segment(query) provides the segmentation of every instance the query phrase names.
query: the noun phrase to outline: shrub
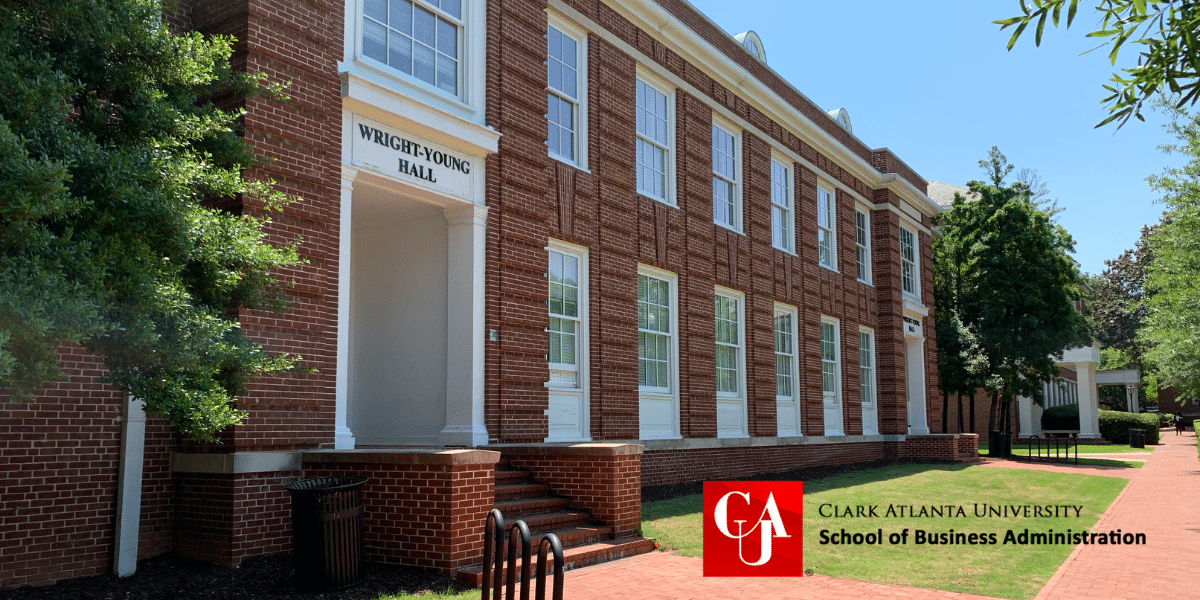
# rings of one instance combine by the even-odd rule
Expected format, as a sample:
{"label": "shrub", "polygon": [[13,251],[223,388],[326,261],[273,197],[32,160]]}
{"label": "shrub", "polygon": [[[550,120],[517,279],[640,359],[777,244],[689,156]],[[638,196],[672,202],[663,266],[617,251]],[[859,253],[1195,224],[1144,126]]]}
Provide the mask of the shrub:
{"label": "shrub", "polygon": [[1077,404],[1072,404],[1053,407],[1045,410],[1041,416],[1042,429],[1057,430],[1080,430],[1079,410]]}
{"label": "shrub", "polygon": [[1158,421],[1160,427],[1174,427],[1174,413],[1158,413]]}
{"label": "shrub", "polygon": [[1158,416],[1151,413],[1130,413],[1117,411],[1099,410],[1099,417],[1100,434],[1105,439],[1114,443],[1129,444],[1129,428],[1139,428],[1145,431],[1145,444],[1159,444],[1159,438]]}

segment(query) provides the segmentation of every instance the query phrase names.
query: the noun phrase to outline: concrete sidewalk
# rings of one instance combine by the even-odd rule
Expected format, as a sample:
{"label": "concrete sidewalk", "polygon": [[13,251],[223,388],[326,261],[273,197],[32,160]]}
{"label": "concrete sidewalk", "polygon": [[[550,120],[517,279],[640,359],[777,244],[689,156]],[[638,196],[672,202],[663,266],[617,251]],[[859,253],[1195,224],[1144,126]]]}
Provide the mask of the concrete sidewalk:
{"label": "concrete sidewalk", "polygon": [[[1177,437],[1173,431],[1164,431],[1162,441],[1141,469],[1111,469],[1084,466],[1036,465],[1006,461],[989,463],[990,468],[1017,467],[1124,477],[1132,479],[1092,531],[1120,530],[1147,534],[1146,546],[1078,546],[1037,596],[1036,600],[1104,600],[1189,597],[1195,591],[1194,560],[1200,553],[1200,465],[1194,432]],[[703,578],[701,560],[667,553],[652,553],[567,572],[565,597],[571,600],[603,600],[624,599],[657,600],[748,598],[755,600],[794,598],[841,600],[874,598],[903,599],[981,599],[974,595],[856,581],[818,575],[801,578]]]}

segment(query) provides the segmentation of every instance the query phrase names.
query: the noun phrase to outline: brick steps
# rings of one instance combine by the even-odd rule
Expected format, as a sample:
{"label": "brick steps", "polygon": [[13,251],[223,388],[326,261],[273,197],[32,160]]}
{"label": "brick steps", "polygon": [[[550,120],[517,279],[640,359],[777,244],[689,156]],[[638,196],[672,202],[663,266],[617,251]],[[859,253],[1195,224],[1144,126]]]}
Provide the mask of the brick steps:
{"label": "brick steps", "polygon": [[[591,522],[591,513],[571,509],[569,498],[551,496],[549,486],[532,480],[529,472],[512,468],[510,459],[502,458],[497,465],[495,476],[495,508],[500,510],[510,531],[512,524],[519,520],[524,521],[531,532],[532,562],[536,562],[537,545],[546,533],[553,532],[563,546],[564,569],[581,567],[653,551],[655,545],[653,539],[633,536],[615,539],[612,527]],[[476,565],[458,570],[458,576],[478,588],[483,582],[483,565]],[[499,567],[503,575],[505,567],[503,563]]]}

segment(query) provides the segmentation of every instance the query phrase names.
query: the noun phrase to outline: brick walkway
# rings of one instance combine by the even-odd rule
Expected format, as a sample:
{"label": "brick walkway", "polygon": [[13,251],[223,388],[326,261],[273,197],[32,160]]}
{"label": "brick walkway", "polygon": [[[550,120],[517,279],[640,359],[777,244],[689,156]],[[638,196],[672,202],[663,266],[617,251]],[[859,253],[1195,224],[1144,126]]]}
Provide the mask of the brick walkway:
{"label": "brick walkway", "polygon": [[[1195,434],[1190,432],[1181,437],[1165,431],[1161,442],[1141,469],[1132,470],[1089,466],[1033,465],[1004,461],[988,465],[1128,477],[1132,480],[1092,531],[1122,530],[1147,534],[1146,546],[1078,546],[1041,591],[1035,600],[1104,600],[1191,597],[1195,590],[1194,559],[1200,555],[1200,475]],[[608,600],[617,599],[662,600],[749,598],[753,600],[792,598],[839,600],[878,598],[901,599],[971,600],[982,596],[872,583],[822,576],[799,578],[703,578],[701,560],[659,552],[642,555],[566,573],[566,597],[572,600]]]}

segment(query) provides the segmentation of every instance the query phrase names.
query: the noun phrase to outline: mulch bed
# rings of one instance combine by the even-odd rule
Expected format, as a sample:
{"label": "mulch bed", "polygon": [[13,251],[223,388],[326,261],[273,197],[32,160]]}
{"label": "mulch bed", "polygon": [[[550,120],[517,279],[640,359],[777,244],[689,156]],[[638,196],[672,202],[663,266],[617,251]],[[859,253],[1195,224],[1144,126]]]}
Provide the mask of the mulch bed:
{"label": "mulch bed", "polygon": [[[374,600],[383,594],[410,593],[468,589],[465,584],[441,571],[370,563],[366,565],[366,580],[352,589],[318,592],[298,588],[292,583],[293,569],[290,555],[261,556],[248,559],[236,568],[226,567],[166,554],[139,562],[136,573],[124,579],[111,574],[65,580],[49,586],[0,590],[0,600],[270,600],[299,598],[305,600]],[[948,464],[944,461],[902,459],[863,462],[845,465],[825,466],[745,477],[738,480],[771,481],[811,481],[834,475],[900,464]],[[642,488],[642,502],[650,502],[703,493],[703,481],[670,485],[648,486]]]}
{"label": "mulch bed", "polygon": [[441,571],[367,563],[365,582],[351,589],[321,592],[298,589],[292,582],[293,571],[291,555],[262,556],[248,559],[236,568],[220,566],[167,554],[139,562],[136,573],[124,579],[111,574],[60,581],[53,586],[27,587],[10,590],[0,590],[0,599],[9,600],[213,600],[223,599],[256,600],[296,599],[309,600],[373,600],[386,593],[457,590],[468,589],[463,583]]}

